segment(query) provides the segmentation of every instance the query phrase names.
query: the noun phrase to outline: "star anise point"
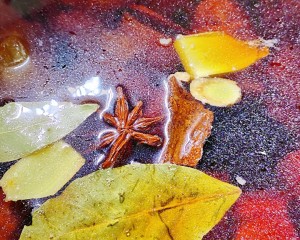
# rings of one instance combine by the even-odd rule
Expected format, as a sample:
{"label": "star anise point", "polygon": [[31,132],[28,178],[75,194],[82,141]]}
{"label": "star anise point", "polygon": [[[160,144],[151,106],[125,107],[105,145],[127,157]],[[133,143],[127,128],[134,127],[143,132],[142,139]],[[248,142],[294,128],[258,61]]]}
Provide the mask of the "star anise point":
{"label": "star anise point", "polygon": [[142,109],[143,103],[142,101],[138,101],[135,107],[130,112],[126,97],[121,86],[117,87],[117,88],[117,99],[115,109],[115,115],[107,113],[103,113],[103,120],[110,125],[116,128],[116,132],[112,131],[105,134],[100,138],[100,142],[97,148],[98,149],[111,145],[111,148],[105,160],[102,164],[102,168],[112,167],[117,164],[118,164],[123,151],[125,151],[129,143],[133,140],[140,144],[144,144],[155,147],[158,147],[162,145],[162,139],[158,136],[145,133],[145,132],[150,130],[152,127],[163,119],[162,117],[153,117],[151,118],[143,117]]}

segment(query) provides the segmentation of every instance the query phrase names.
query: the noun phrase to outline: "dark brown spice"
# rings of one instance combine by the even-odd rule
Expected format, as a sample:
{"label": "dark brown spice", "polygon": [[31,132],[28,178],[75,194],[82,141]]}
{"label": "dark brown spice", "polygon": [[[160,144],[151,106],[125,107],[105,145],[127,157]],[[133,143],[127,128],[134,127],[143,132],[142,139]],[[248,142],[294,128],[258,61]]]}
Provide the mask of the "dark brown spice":
{"label": "dark brown spice", "polygon": [[193,98],[189,92],[185,90],[183,86],[179,83],[175,77],[171,77],[168,83],[169,87],[168,108],[170,111],[170,120],[168,126],[168,141],[163,152],[161,159],[162,162],[168,162],[180,165],[183,165],[195,167],[201,158],[203,153],[203,146],[211,131],[213,119],[213,112],[207,109],[198,101]]}
{"label": "dark brown spice", "polygon": [[97,149],[100,149],[112,145],[108,155],[105,160],[102,164],[102,168],[112,167],[117,164],[118,164],[123,153],[127,148],[128,144],[133,140],[137,141],[139,143],[157,147],[161,146],[163,140],[158,136],[144,133],[145,131],[149,131],[153,125],[162,120],[162,117],[158,117],[148,118],[143,117],[142,108],[143,102],[139,101],[130,113],[128,103],[121,87],[118,87],[117,90],[118,97],[115,109],[114,117],[112,114],[106,113],[103,116],[104,121],[115,128],[116,128],[116,131],[111,130],[104,134],[100,137],[100,142]]}

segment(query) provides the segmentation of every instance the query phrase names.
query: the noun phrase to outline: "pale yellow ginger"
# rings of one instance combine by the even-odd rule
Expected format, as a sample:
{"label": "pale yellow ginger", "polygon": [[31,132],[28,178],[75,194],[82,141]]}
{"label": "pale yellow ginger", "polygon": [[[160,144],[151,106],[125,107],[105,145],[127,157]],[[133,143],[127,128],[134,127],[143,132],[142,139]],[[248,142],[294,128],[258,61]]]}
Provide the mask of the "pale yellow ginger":
{"label": "pale yellow ginger", "polygon": [[253,44],[255,41],[242,41],[234,38],[222,32],[206,32],[197,34],[184,36],[182,35],[178,36],[174,44],[176,50],[187,73],[190,74],[192,81],[190,85],[190,92],[195,98],[203,103],[207,103],[213,106],[224,107],[230,106],[238,102],[242,96],[240,87],[234,81],[222,78],[212,78],[210,77],[226,73],[234,72],[248,67],[269,54],[269,49],[266,44]]}
{"label": "pale yellow ginger", "polygon": [[190,87],[190,91],[192,95],[196,99],[200,101],[204,104],[207,103],[214,106],[221,107],[225,107],[230,106],[240,101],[241,97],[241,90],[235,81],[230,80],[222,78],[200,78],[191,82]]}
{"label": "pale yellow ginger", "polygon": [[6,196],[6,201],[13,201],[47,197],[55,194],[73,177],[80,168],[84,165],[85,161],[80,154],[75,151],[70,145],[61,140],[42,149],[37,151],[30,155],[21,159],[10,168],[4,175],[0,181],[0,186],[3,190]]}

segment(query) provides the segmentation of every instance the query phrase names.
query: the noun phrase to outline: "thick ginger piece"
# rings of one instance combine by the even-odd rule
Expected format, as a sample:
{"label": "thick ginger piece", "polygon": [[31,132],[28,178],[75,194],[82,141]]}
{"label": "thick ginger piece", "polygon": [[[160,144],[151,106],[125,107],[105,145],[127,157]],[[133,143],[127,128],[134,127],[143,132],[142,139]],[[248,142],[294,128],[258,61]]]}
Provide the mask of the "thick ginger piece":
{"label": "thick ginger piece", "polygon": [[171,77],[168,82],[169,88],[168,106],[170,113],[170,119],[168,125],[168,139],[161,157],[161,162],[168,162],[180,165],[183,165],[195,167],[201,158],[203,153],[203,146],[211,131],[213,119],[213,113],[209,110],[204,108],[204,106],[198,101],[193,98],[190,93],[185,90],[175,77]]}
{"label": "thick ginger piece", "polygon": [[253,42],[242,41],[235,38],[222,32],[206,32],[197,34],[182,36],[178,36],[174,43],[175,49],[185,69],[192,77],[194,79],[201,77],[211,76],[238,71],[248,67],[269,54],[269,49],[263,45],[253,44]]}

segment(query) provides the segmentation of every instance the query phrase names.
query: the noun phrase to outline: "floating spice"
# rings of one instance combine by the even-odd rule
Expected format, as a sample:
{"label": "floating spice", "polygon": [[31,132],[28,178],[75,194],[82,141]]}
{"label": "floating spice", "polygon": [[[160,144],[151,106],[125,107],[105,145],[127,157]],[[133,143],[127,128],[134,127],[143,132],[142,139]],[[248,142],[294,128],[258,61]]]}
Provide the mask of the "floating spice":
{"label": "floating spice", "polygon": [[181,84],[177,81],[175,77],[171,77],[168,82],[169,90],[168,106],[170,113],[170,120],[168,124],[168,141],[164,149],[161,160],[163,162],[168,162],[181,165],[196,166],[199,160],[201,159],[203,151],[203,146],[211,131],[213,119],[213,114],[209,109],[205,109],[203,105],[192,97],[190,93],[185,90]]}
{"label": "floating spice", "polygon": [[59,141],[40,150],[22,159],[13,165],[4,175],[0,181],[0,185],[5,193],[6,195],[6,201],[12,200],[13,201],[45,197],[53,195],[57,193],[76,173],[84,164],[85,160],[69,145],[63,141]]}
{"label": "floating spice", "polygon": [[140,100],[130,113],[128,103],[121,87],[118,87],[117,90],[118,97],[115,109],[115,114],[114,116],[106,112],[103,116],[105,122],[114,127],[117,131],[109,131],[102,135],[100,142],[97,148],[100,149],[112,145],[108,155],[105,160],[102,164],[102,168],[112,167],[118,164],[131,141],[133,140],[146,145],[158,147],[162,144],[162,139],[158,136],[145,133],[150,130],[153,125],[162,120],[162,117],[158,117],[148,118],[143,117],[142,108],[143,103]]}
{"label": "floating spice", "polygon": [[10,67],[18,65],[24,62],[28,59],[29,55],[29,51],[24,40],[19,37],[15,35],[10,35],[12,36],[8,36],[1,38],[0,39],[0,67]]}
{"label": "floating spice", "polygon": [[186,71],[194,78],[205,77],[213,75],[237,71],[246,68],[260,59],[268,55],[269,49],[262,44],[261,46],[255,45],[250,42],[242,41],[234,38],[222,32],[206,32],[192,35],[180,36],[175,40],[174,46],[179,56]]}
{"label": "floating spice", "polygon": [[46,101],[44,102],[11,102],[0,108],[0,162],[6,162],[16,160],[22,157],[24,157],[54,142],[59,140],[68,134],[76,128],[88,117],[100,107],[96,104],[75,105],[67,102]]}
{"label": "floating spice", "polygon": [[85,177],[76,180],[67,187],[63,194],[46,202],[33,213],[32,225],[24,228],[20,239],[103,239],[107,240],[126,239],[200,239],[218,223],[225,213],[237,199],[241,193],[240,189],[236,187],[213,178],[195,169],[167,164],[148,165],[140,164],[138,165],[129,165],[118,168],[97,171]]}
{"label": "floating spice", "polygon": [[242,95],[240,87],[238,86],[236,82],[228,79],[220,78],[198,78],[193,81],[190,85],[190,91],[193,97],[198,100],[205,104],[207,103],[213,106],[224,107],[231,106],[240,101]]}

